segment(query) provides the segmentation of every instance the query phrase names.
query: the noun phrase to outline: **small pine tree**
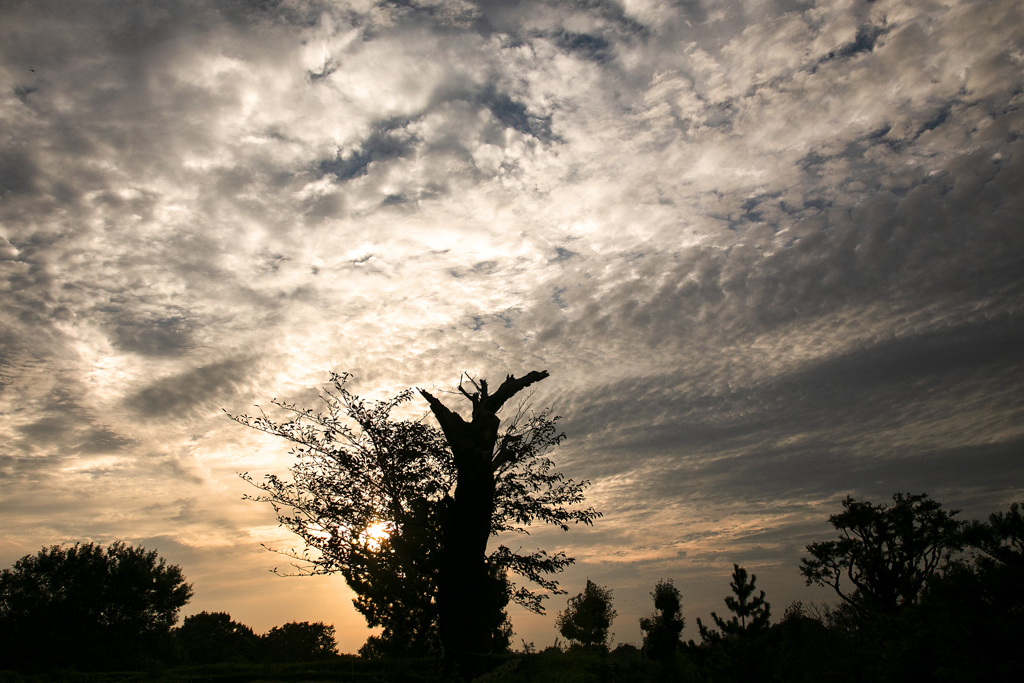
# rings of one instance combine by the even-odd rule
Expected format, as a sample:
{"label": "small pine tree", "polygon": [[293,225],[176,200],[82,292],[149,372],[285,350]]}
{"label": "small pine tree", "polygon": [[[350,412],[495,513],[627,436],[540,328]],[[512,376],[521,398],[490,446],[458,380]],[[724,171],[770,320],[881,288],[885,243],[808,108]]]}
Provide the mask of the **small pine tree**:
{"label": "small pine tree", "polygon": [[706,642],[719,640],[723,636],[748,637],[766,632],[770,624],[770,604],[766,602],[764,591],[760,591],[760,595],[751,599],[756,587],[756,575],[749,575],[749,584],[747,570],[734,563],[733,581],[729,584],[736,597],[729,596],[725,598],[726,606],[735,614],[728,620],[723,619],[712,611],[712,616],[715,623],[721,630],[721,634],[705,627],[698,618],[698,625],[702,639]]}
{"label": "small pine tree", "polygon": [[569,600],[566,609],[557,615],[556,625],[563,637],[579,645],[606,648],[610,626],[617,614],[612,607],[611,589],[599,586],[587,579],[585,590]]}

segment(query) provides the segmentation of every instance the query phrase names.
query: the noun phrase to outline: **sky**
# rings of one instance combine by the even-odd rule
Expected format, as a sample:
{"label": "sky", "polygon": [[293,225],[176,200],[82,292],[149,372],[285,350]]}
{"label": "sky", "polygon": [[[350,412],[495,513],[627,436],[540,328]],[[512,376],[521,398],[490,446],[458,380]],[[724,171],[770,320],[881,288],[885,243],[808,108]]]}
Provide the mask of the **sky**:
{"label": "sky", "polygon": [[[297,547],[268,506],[242,500],[251,490],[238,474],[287,473],[288,445],[228,420],[277,398],[311,407],[332,371],[351,373],[354,392],[382,399],[409,387],[450,390],[463,372],[492,380],[548,369],[531,401],[554,409],[568,438],[551,456],[567,476],[591,481],[587,500],[604,514],[592,528],[542,529],[516,542],[575,556],[560,582],[573,595],[590,579],[614,592],[615,642],[641,642],[637,620],[653,611],[653,584],[670,577],[683,594],[684,638],[697,638],[696,618],[723,611],[733,562],[755,573],[777,620],[791,601],[832,601],[835,594],[805,585],[797,570],[806,544],[835,536],[827,521],[847,495],[881,504],[898,491],[929,494],[967,520],[1024,500],[1024,13],[1020,1],[634,0],[551,1],[107,0],[75,2],[2,0],[0,18],[0,566],[54,543],[123,541],[153,549],[183,569],[196,594],[182,614],[223,610],[260,632],[291,620],[334,623],[342,652],[354,652],[369,634],[341,577],[280,578],[288,560],[263,549]],[[544,617],[511,610],[517,640],[550,646],[565,596],[554,596]],[[426,417],[427,404],[417,399],[409,414]]]}

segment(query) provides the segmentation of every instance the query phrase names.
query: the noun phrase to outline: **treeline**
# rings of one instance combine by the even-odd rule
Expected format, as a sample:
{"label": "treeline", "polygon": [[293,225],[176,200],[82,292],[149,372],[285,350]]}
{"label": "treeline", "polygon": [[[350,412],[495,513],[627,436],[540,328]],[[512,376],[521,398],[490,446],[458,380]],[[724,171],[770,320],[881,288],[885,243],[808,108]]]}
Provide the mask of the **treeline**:
{"label": "treeline", "polygon": [[225,662],[306,662],[337,655],[333,627],[321,623],[293,622],[272,628],[267,634],[257,635],[247,626],[233,621],[227,613],[202,613],[186,617],[181,626],[174,628],[180,610],[192,596],[192,586],[186,582],[179,566],[169,565],[154,552],[117,542],[105,547],[91,543],[49,547],[19,560],[12,568],[0,571],[0,670],[29,672],[67,669],[90,670],[140,670],[155,666],[211,664]]}
{"label": "treeline", "polygon": [[[682,596],[670,580],[660,581],[651,594],[656,612],[639,622],[645,638],[642,650],[623,644],[589,667],[606,680],[654,680],[703,681],[719,683],[769,681],[977,681],[1010,680],[1020,675],[1020,645],[1024,640],[1024,525],[1019,504],[989,517],[988,521],[963,523],[926,495],[895,495],[891,506],[845,499],[842,512],[829,518],[840,534],[836,540],[810,544],[799,569],[808,583],[833,587],[841,601],[835,605],[792,603],[774,625],[765,592],[756,590],[756,577],[735,564],[726,604],[730,614],[724,618],[713,612],[710,625],[697,619],[700,641],[683,641]],[[558,658],[604,651],[611,618],[611,590],[590,583],[559,616],[559,629],[572,645],[565,654],[553,647],[543,653],[548,671],[559,666]],[[522,680],[536,680],[545,676],[524,671]]]}
{"label": "treeline", "polygon": [[189,665],[199,665],[238,662],[307,662],[328,659],[338,655],[334,627],[320,622],[291,622],[271,628],[266,634],[257,635],[250,627],[232,620],[229,614],[222,612],[204,612],[184,618],[182,625],[171,632],[174,649],[173,655],[178,662]]}
{"label": "treeline", "polygon": [[[835,605],[792,603],[774,624],[769,599],[746,569],[735,564],[723,615],[713,612],[709,623],[696,619],[699,641],[681,639],[685,624],[683,595],[670,579],[659,581],[652,590],[653,612],[639,621],[645,639],[642,648],[624,644],[608,652],[609,628],[616,617],[610,589],[589,582],[557,617],[556,626],[570,645],[538,651],[529,643],[518,653],[492,651],[487,664],[490,680],[525,681],[557,680],[743,682],[977,681],[1012,680],[1020,665],[1019,646],[1024,640],[1024,524],[1019,503],[982,521],[962,522],[926,495],[896,494],[890,505],[845,499],[842,511],[829,517],[838,537],[808,545],[799,569],[809,585],[830,586],[840,599]],[[115,543],[105,548],[91,543],[47,548],[0,572],[0,671],[139,670],[172,666],[243,665],[320,660],[339,681],[331,661],[338,661],[333,626],[291,622],[261,635],[222,612],[195,614],[175,627],[179,611],[193,593],[178,567],[169,565],[154,552]],[[404,653],[394,638],[387,655],[364,646],[360,677],[391,676],[370,666],[410,663],[418,646],[413,638]],[[418,679],[458,678],[458,673],[416,664]],[[242,672],[230,680],[251,680]],[[269,680],[265,670],[252,675]]]}

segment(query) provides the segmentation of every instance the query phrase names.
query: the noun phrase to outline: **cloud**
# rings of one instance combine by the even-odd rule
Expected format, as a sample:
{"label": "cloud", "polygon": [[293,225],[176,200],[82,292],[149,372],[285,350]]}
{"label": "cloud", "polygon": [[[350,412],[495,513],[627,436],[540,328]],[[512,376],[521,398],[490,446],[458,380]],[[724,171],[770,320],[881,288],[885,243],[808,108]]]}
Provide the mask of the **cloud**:
{"label": "cloud", "polygon": [[547,368],[553,373],[533,397],[564,415],[569,438],[556,459],[569,476],[593,480],[593,499],[607,514],[593,530],[535,540],[576,551],[582,571],[625,586],[621,611],[647,612],[647,580],[674,574],[686,593],[723,589],[733,561],[760,563],[773,590],[795,598],[803,588],[784,572],[846,493],[883,499],[896,490],[927,491],[975,516],[1021,497],[1012,460],[1021,440],[1022,199],[1021,3],[858,2],[464,2],[108,2],[6,4],[0,14],[0,420],[2,477],[32,482],[34,494],[6,499],[5,516],[20,549],[74,537],[168,539],[232,600],[241,600],[213,558],[249,558],[254,530],[273,522],[236,504],[236,470],[286,471],[287,448],[244,432],[221,416],[276,397],[309,403],[331,370],[351,370],[361,393],[381,398],[409,386],[448,387],[464,370],[483,377]]}
{"label": "cloud", "polygon": [[148,418],[164,417],[179,418],[197,411],[209,410],[215,402],[235,393],[235,388],[254,372],[256,363],[250,358],[234,358],[187,370],[152,382],[126,399],[130,407]]}

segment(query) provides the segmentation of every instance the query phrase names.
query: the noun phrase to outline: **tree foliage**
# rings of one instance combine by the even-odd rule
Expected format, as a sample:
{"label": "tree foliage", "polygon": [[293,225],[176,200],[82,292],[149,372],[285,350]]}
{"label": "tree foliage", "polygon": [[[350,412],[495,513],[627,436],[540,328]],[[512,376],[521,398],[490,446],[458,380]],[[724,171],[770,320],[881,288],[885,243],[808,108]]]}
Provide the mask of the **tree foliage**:
{"label": "tree foliage", "polygon": [[989,604],[1001,606],[1024,621],[1024,520],[1020,504],[1015,502],[1007,512],[993,512],[986,522],[973,521],[965,527],[964,540],[971,552],[975,571],[979,580],[985,587],[984,598]]}
{"label": "tree foliage", "polygon": [[168,643],[169,633],[180,609],[193,595],[178,565],[169,565],[157,553],[116,542],[106,547],[90,543],[77,543],[72,547],[52,546],[18,560],[13,567],[0,572],[0,640],[3,644],[3,666],[20,669],[77,666],[85,668],[99,668],[159,657]]}
{"label": "tree foliage", "polygon": [[[288,553],[301,573],[341,573],[358,596],[354,603],[370,625],[383,627],[383,632],[366,643],[368,653],[426,654],[438,648],[445,528],[450,528],[454,501],[460,489],[459,461],[446,434],[418,419],[399,419],[393,414],[407,408],[414,395],[410,389],[386,401],[365,401],[347,390],[348,374],[331,376],[332,389],[321,394],[324,407],[320,412],[273,400],[291,418],[279,423],[262,411],[256,416],[231,416],[236,422],[291,441],[295,458],[290,481],[271,474],[256,482],[247,472],[241,476],[263,492],[250,499],[271,504],[281,524],[303,539],[305,551]],[[499,431],[496,427],[487,464],[494,485],[483,522],[484,537],[511,531],[527,534],[530,525],[544,522],[567,530],[569,522],[591,523],[598,513],[573,507],[582,501],[587,482],[567,481],[544,455],[564,439],[550,411],[532,413],[521,403],[517,412]],[[491,644],[507,643],[510,633],[503,607],[511,600],[540,613],[545,595],[508,583],[505,572],[513,572],[551,592],[559,592],[557,583],[547,577],[573,562],[564,553],[524,552],[503,545],[481,560],[481,572],[471,598],[475,609],[486,611]],[[432,404],[441,402],[422,391]]]}
{"label": "tree foliage", "polygon": [[587,578],[584,591],[569,600],[565,610],[557,615],[556,626],[563,637],[572,642],[587,647],[599,647],[606,648],[611,624],[617,614],[612,607],[612,593],[610,589],[597,585]]}
{"label": "tree foliage", "polygon": [[[453,483],[454,471],[444,438],[434,429],[418,420],[393,419],[391,413],[413,398],[409,389],[386,401],[366,401],[350,393],[345,386],[349,376],[332,374],[333,389],[320,395],[327,410],[317,412],[274,399],[273,403],[293,418],[277,423],[261,410],[259,416],[231,416],[235,421],[291,442],[296,461],[290,469],[291,482],[270,473],[257,483],[245,472],[241,477],[265,493],[249,499],[272,504],[281,524],[300,537],[306,546],[304,553],[291,555],[299,563],[294,566],[304,573],[319,574],[344,573],[380,551],[380,538],[374,532],[394,538],[405,538],[406,526],[421,527],[431,520],[424,517],[423,504],[439,500]],[[390,547],[392,554],[402,550]]]}
{"label": "tree foliage", "polygon": [[686,622],[681,613],[682,604],[680,591],[674,585],[671,579],[658,581],[652,594],[656,612],[649,617],[640,619],[640,627],[644,635],[644,649],[652,659],[664,662],[670,661],[682,644],[680,636]]}
{"label": "tree foliage", "polygon": [[276,626],[261,637],[261,648],[266,659],[275,662],[306,662],[334,657],[338,654],[335,638],[335,628],[331,625],[326,625],[321,622],[290,622],[280,626]]}
{"label": "tree foliage", "polygon": [[210,664],[234,661],[252,661],[256,659],[259,647],[259,638],[250,627],[232,620],[228,612],[203,612],[185,617],[181,626],[174,630],[174,636],[187,664]]}
{"label": "tree foliage", "polygon": [[841,533],[838,540],[811,543],[806,548],[812,557],[802,559],[800,572],[806,577],[806,583],[831,586],[842,599],[863,615],[876,613],[891,614],[901,606],[913,604],[930,577],[948,564],[952,555],[962,547],[961,523],[953,518],[960,510],[943,510],[941,504],[922,494],[915,495],[898,493],[893,496],[893,504],[874,505],[866,501],[857,501],[849,496],[843,501],[844,512],[830,516],[829,521]]}
{"label": "tree foliage", "polygon": [[[746,637],[765,632],[770,624],[770,604],[766,602],[764,591],[752,599],[756,586],[756,575],[749,575],[746,569],[735,564],[730,586],[735,596],[726,596],[725,601],[726,605],[733,614],[731,618],[725,620],[714,612],[710,614],[724,637]],[[706,639],[715,637],[697,619],[702,637]]]}

